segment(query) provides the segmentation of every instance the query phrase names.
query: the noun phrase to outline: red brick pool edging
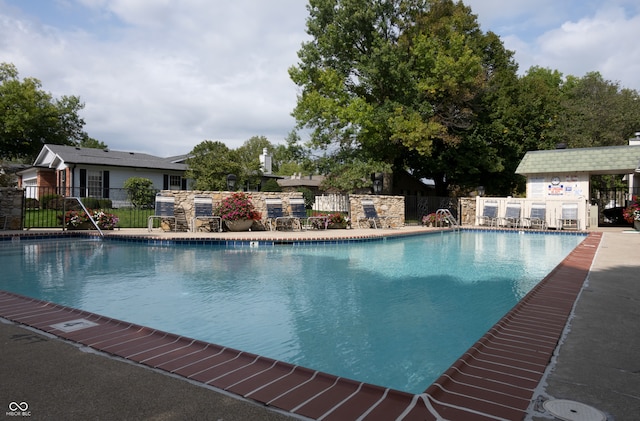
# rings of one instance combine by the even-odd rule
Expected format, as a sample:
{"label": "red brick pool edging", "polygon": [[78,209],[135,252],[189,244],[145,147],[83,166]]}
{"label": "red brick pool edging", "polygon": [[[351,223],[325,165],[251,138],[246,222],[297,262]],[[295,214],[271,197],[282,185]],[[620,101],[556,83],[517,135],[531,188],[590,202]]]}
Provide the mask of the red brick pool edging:
{"label": "red brick pool edging", "polygon": [[[0,317],[29,326],[112,355],[187,378],[304,417],[326,420],[341,420],[418,419],[511,420],[524,418],[534,393],[552,357],[587,275],[601,239],[602,233],[591,233],[549,274],[423,393],[416,395],[347,379],[236,350],[168,333],[48,302],[0,291]],[[85,328],[72,331],[74,323],[85,324]]]}

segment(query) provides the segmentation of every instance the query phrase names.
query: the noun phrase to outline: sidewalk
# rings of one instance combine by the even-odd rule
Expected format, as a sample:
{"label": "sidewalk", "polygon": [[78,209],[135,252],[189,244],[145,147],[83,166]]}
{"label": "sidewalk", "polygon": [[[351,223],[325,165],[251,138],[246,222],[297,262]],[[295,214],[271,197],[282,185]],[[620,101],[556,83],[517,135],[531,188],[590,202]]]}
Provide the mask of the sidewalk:
{"label": "sidewalk", "polygon": [[[578,300],[564,340],[559,349],[556,361],[552,364],[542,395],[544,399],[565,399],[591,406],[603,412],[609,420],[622,421],[627,420],[632,421],[640,419],[640,233],[625,233],[623,229],[606,229],[586,284]],[[550,418],[534,417],[536,421],[548,420]]]}
{"label": "sidewalk", "polygon": [[[0,322],[0,370],[2,377],[0,384],[0,419],[65,420],[212,420],[238,421],[255,420],[276,421],[292,418],[264,406],[216,392],[209,388],[157,371],[84,349],[72,344],[18,325]],[[26,409],[28,417],[7,415],[17,406],[12,401]]]}

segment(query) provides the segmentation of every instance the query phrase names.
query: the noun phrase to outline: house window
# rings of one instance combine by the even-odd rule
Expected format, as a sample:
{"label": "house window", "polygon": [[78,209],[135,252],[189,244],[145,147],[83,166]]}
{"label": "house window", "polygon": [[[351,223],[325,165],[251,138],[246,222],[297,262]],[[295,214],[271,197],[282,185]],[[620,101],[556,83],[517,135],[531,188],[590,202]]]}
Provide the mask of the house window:
{"label": "house window", "polygon": [[38,199],[38,191],[37,180],[35,179],[31,179],[29,180],[23,180],[23,187],[25,191],[25,197],[28,198],[34,199]]}
{"label": "house window", "polygon": [[169,177],[169,190],[181,190],[182,180],[181,176],[176,176],[172,175],[170,176]]}
{"label": "house window", "polygon": [[102,171],[95,171],[87,170],[87,197],[102,197],[103,189],[103,175]]}

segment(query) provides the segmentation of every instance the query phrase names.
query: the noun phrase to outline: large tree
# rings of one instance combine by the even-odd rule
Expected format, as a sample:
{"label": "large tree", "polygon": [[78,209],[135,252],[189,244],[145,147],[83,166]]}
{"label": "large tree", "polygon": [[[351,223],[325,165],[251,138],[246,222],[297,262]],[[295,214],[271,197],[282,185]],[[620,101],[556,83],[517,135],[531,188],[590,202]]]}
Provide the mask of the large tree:
{"label": "large tree", "polygon": [[485,151],[477,154],[480,159],[484,159],[487,164],[493,163],[497,166],[493,170],[483,171],[478,174],[469,173],[469,177],[477,177],[478,185],[483,185],[489,194],[515,195],[525,191],[525,178],[514,173],[526,151],[553,148],[559,141],[554,134],[554,130],[558,123],[558,116],[561,111],[559,90],[562,82],[562,76],[559,72],[533,67],[520,79],[508,71],[492,79],[492,86],[484,96],[485,103],[481,121],[474,136],[481,136],[485,140],[477,143],[485,147]]}
{"label": "large tree", "polygon": [[640,96],[637,91],[622,88],[619,83],[605,80],[599,72],[591,72],[582,77],[568,76],[560,91],[563,111],[560,115],[558,124],[555,128],[555,137],[566,143],[568,147],[592,147],[622,145],[627,144],[628,140],[640,127]]}
{"label": "large tree", "polygon": [[279,175],[288,176],[296,173],[313,174],[316,172],[316,166],[312,159],[310,150],[301,145],[301,139],[297,132],[293,131],[288,134],[286,141],[286,145],[280,144],[274,146],[272,154],[273,156],[273,172]]}
{"label": "large tree", "polygon": [[195,180],[194,189],[199,190],[220,190],[222,191],[227,189],[226,178],[228,174],[234,174],[238,179],[239,184],[243,182],[245,176],[243,172],[236,153],[228,148],[224,143],[217,141],[205,140],[199,144],[191,151],[187,160],[188,169],[185,174],[186,177]]}
{"label": "large tree", "polygon": [[483,34],[469,8],[449,0],[309,0],[307,30],[313,39],[304,44],[299,52],[300,63],[289,70],[292,80],[302,88],[294,114],[299,126],[311,129],[311,145],[339,158],[330,162],[357,168],[392,165],[394,171],[408,170],[417,175],[434,178],[440,194],[446,194],[448,184],[457,183],[471,173],[502,170],[490,159],[497,155],[489,140],[477,134],[478,117],[487,111],[483,95],[492,87],[491,79],[504,72],[516,73],[511,57],[494,34]]}
{"label": "large tree", "polygon": [[77,96],[64,96],[58,99],[53,98],[51,94],[43,91],[40,81],[34,78],[19,79],[17,70],[14,65],[6,63],[0,63],[0,159],[10,160],[17,159],[32,161],[45,143],[69,145],[77,145],[88,137],[83,130],[85,122],[78,114],[84,105]]}

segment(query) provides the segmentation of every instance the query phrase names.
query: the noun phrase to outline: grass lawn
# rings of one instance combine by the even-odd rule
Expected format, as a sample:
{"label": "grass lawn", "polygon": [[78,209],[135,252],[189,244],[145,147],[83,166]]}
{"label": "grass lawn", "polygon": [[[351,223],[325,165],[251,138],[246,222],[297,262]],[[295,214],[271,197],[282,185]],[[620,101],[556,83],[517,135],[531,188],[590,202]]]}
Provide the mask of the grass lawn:
{"label": "grass lawn", "polygon": [[[143,228],[147,226],[148,215],[149,216],[154,214],[154,209],[149,209],[122,208],[118,209],[103,209],[104,212],[114,214],[120,219],[116,227],[125,228]],[[24,228],[52,228],[61,227],[61,223],[58,215],[62,216],[62,211],[47,209],[26,209],[24,217]]]}

